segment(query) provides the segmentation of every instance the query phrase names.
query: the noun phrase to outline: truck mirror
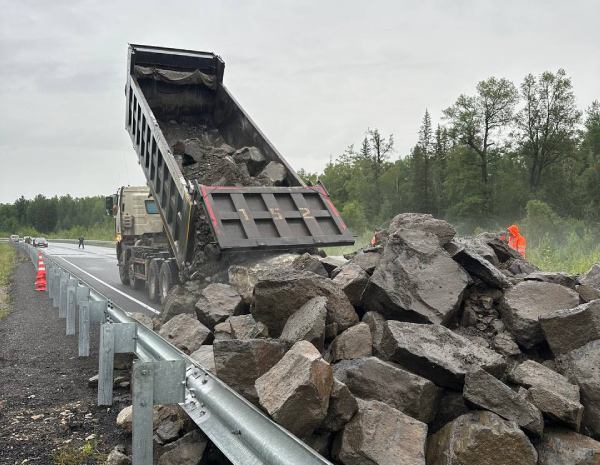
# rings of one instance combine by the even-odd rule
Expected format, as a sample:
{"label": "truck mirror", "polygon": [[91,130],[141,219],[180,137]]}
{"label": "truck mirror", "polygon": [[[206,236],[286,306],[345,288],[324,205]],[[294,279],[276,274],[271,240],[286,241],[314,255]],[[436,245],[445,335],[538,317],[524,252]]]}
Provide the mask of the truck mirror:
{"label": "truck mirror", "polygon": [[113,196],[109,196],[105,197],[105,206],[106,212],[108,216],[112,216],[113,214]]}

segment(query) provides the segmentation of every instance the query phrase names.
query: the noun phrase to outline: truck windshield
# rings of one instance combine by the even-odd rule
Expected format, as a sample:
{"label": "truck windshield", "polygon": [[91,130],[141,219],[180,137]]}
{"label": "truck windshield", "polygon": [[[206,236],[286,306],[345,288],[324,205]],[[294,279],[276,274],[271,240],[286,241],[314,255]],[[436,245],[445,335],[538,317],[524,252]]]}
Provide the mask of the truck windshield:
{"label": "truck windshield", "polygon": [[158,214],[158,210],[156,204],[154,200],[146,200],[145,203],[146,212],[149,214]]}

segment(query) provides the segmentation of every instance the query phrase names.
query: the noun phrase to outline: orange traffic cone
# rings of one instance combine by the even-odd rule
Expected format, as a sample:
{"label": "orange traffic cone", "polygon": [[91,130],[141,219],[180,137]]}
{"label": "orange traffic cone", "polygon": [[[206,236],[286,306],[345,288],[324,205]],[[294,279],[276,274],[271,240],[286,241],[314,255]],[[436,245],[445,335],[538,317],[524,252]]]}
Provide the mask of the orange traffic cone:
{"label": "orange traffic cone", "polygon": [[38,269],[36,278],[35,283],[35,291],[47,291],[46,273],[45,266],[41,252],[38,252]]}

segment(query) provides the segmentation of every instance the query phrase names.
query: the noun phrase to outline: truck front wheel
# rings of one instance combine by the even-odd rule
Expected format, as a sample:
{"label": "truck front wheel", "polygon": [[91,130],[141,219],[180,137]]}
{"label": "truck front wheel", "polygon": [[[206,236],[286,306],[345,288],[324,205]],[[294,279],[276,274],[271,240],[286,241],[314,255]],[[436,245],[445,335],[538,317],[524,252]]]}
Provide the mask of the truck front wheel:
{"label": "truck front wheel", "polygon": [[160,297],[160,292],[159,279],[162,260],[158,259],[153,259],[150,263],[148,271],[148,277],[146,285],[148,299],[152,302],[158,302]]}
{"label": "truck front wheel", "polygon": [[160,297],[160,301],[162,305],[166,298],[169,291],[178,281],[178,273],[175,264],[171,261],[166,261],[161,265],[159,279]]}
{"label": "truck front wheel", "polygon": [[123,259],[118,262],[120,262],[118,266],[119,270],[119,276],[122,283],[122,284],[127,285],[129,284],[129,271],[128,260],[123,260]]}

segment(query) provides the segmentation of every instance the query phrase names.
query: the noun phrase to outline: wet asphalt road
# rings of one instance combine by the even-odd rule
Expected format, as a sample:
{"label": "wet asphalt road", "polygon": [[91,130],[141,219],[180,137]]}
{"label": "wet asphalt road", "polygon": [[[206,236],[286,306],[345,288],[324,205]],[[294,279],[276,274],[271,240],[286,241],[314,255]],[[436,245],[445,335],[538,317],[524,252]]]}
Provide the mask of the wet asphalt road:
{"label": "wet asphalt road", "polygon": [[122,284],[120,280],[117,263],[116,252],[113,247],[107,247],[86,245],[84,250],[78,248],[77,244],[56,243],[49,240],[49,248],[41,250],[54,258],[62,266],[78,278],[89,285],[116,305],[127,312],[139,312],[154,316],[160,312],[160,304],[150,302],[146,297],[144,290],[134,290],[130,287]]}

